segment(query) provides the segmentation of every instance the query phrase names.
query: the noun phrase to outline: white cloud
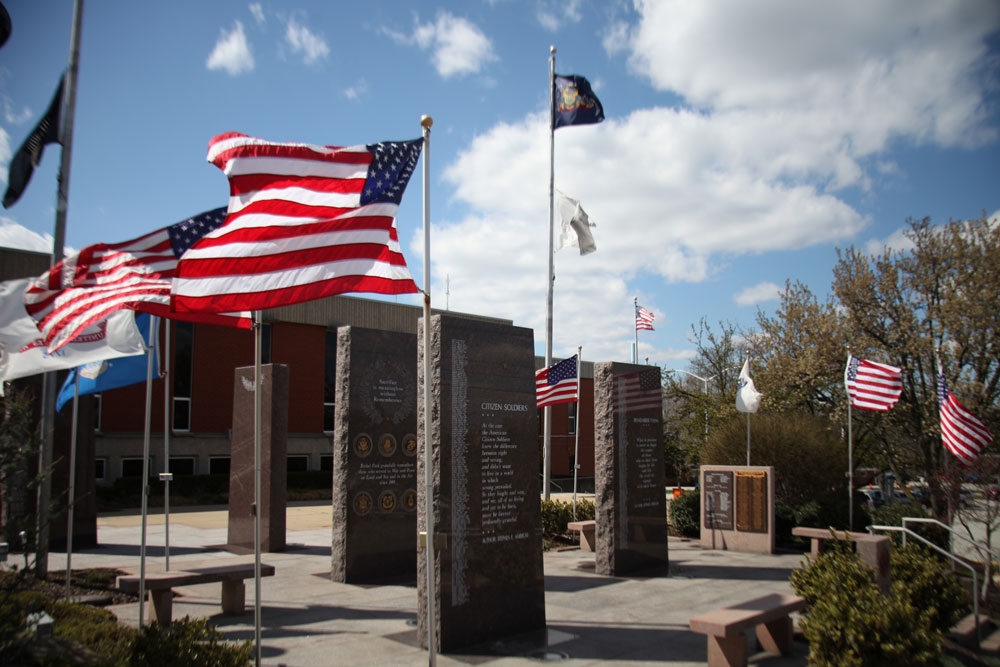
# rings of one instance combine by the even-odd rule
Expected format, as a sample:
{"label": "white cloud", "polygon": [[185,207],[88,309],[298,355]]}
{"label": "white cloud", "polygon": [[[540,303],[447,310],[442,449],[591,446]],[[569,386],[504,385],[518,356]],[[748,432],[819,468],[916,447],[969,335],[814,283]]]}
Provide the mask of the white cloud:
{"label": "white cloud", "polygon": [[629,27],[627,23],[623,21],[615,21],[608,25],[602,36],[602,44],[608,56],[612,56],[624,51],[629,47]]}
{"label": "white cloud", "polygon": [[[51,253],[53,240],[50,234],[39,235],[9,218],[0,216],[0,247],[14,248],[33,251]],[[66,252],[76,252],[68,248]]]}
{"label": "white cloud", "polygon": [[871,256],[877,256],[882,255],[885,250],[905,252],[914,249],[913,241],[905,235],[909,227],[900,227],[888,237],[884,239],[872,239],[865,243],[863,248],[865,253]]}
{"label": "white cloud", "polygon": [[288,21],[286,33],[286,40],[294,53],[302,54],[304,63],[308,65],[313,64],[329,55],[330,50],[326,41],[292,18]]}
{"label": "white cloud", "polygon": [[767,301],[773,301],[778,299],[783,291],[783,287],[773,282],[761,282],[756,285],[747,287],[733,295],[734,302],[742,306],[755,305]]}
{"label": "white cloud", "polygon": [[536,10],[536,18],[541,26],[548,31],[557,32],[564,22],[577,23],[583,18],[580,9],[581,0],[556,0],[552,1],[540,2]]}
{"label": "white cloud", "polygon": [[13,108],[13,104],[9,96],[4,95],[4,117],[6,122],[12,125],[20,125],[32,118],[32,111],[26,106],[19,112],[15,112]]}
{"label": "white cloud", "polygon": [[266,24],[266,18],[261,3],[257,2],[249,4],[249,9],[259,27]]}
{"label": "white cloud", "polygon": [[440,76],[447,78],[480,72],[487,62],[498,60],[491,41],[474,23],[441,10],[434,22],[422,23],[417,22],[412,37],[386,28],[380,30],[399,43],[417,46],[424,50],[430,50],[433,65]]}
{"label": "white cloud", "polygon": [[221,34],[206,62],[206,67],[210,70],[224,70],[233,76],[252,71],[254,67],[254,60],[241,22],[237,20],[232,30],[228,32],[222,28]]}
{"label": "white cloud", "polygon": [[2,128],[0,128],[0,181],[6,183],[8,179],[8,165],[13,154],[8,133]]}
{"label": "white cloud", "polygon": [[351,101],[358,101],[360,98],[368,93],[369,87],[366,80],[363,76],[353,85],[345,89],[343,93],[346,98]]}

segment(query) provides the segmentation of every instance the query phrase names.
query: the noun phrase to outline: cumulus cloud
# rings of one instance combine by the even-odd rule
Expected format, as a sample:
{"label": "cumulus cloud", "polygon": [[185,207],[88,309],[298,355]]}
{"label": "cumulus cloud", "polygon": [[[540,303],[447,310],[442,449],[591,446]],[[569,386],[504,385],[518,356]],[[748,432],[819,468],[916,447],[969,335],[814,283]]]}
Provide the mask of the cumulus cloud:
{"label": "cumulus cloud", "polygon": [[[774,0],[744,6],[738,2],[639,2],[634,23],[610,29],[606,50],[628,49],[631,66],[657,88],[681,94],[684,106],[645,108],[590,126],[556,132],[556,186],[579,201],[599,226],[595,231],[599,251],[583,257],[560,253],[556,258],[554,338],[558,354],[572,354],[579,343],[590,349],[590,358],[625,359],[633,336],[632,299],[640,279],[672,283],[704,281],[717,272],[721,258],[852,241],[871,223],[843,198],[841,190],[871,188],[868,170],[891,171],[899,167],[885,157],[893,141],[960,146],[981,143],[994,135],[983,119],[983,89],[976,81],[986,65],[985,37],[1000,25],[1000,7],[987,0],[970,0],[976,11],[963,11],[944,1],[855,3],[826,8]],[[435,221],[433,287],[440,293],[449,274],[451,308],[472,311],[487,301],[495,314],[544,332],[548,198],[548,134],[545,110],[483,130],[458,153],[442,175],[466,213]],[[776,297],[781,287],[767,283],[733,297],[751,303]],[[641,303],[655,312],[666,312],[650,297]],[[422,240],[413,237],[408,255],[418,255]]]}
{"label": "cumulus cloud", "polygon": [[883,254],[887,250],[904,252],[912,250],[914,247],[912,240],[906,236],[907,227],[901,227],[896,230],[888,237],[884,239],[872,239],[866,242],[863,247],[865,253],[871,256],[878,256]]}
{"label": "cumulus cloud", "polygon": [[6,122],[12,125],[20,125],[32,118],[32,111],[26,106],[22,108],[20,112],[15,111],[11,99],[5,95],[4,98],[4,118]]}
{"label": "cumulus cloud", "polygon": [[8,179],[8,166],[13,153],[10,142],[10,137],[4,129],[0,127],[0,181],[6,183]]}
{"label": "cumulus cloud", "polygon": [[350,86],[343,91],[344,96],[351,101],[358,101],[362,96],[366,95],[369,89],[368,83],[364,77],[361,77],[354,85]]}
{"label": "cumulus cloud", "polygon": [[440,11],[434,22],[422,23],[417,22],[412,35],[406,35],[383,27],[382,32],[402,44],[415,45],[424,50],[430,51],[432,63],[440,76],[446,78],[461,76],[478,72],[489,62],[497,60],[491,40],[474,23],[445,11]]}
{"label": "cumulus cloud", "polygon": [[578,23],[582,17],[580,10],[581,0],[560,0],[548,1],[538,3],[536,10],[536,19],[543,28],[552,32],[557,32],[564,23]]}
{"label": "cumulus cloud", "polygon": [[[15,248],[17,249],[51,253],[53,240],[50,234],[41,235],[23,226],[9,218],[0,216],[0,247]],[[66,253],[77,252],[70,248],[66,248]]]}
{"label": "cumulus cloud", "polygon": [[761,282],[756,285],[747,287],[733,295],[734,302],[742,306],[754,305],[764,302],[777,300],[783,291],[783,287],[773,282]]}
{"label": "cumulus cloud", "polygon": [[210,70],[224,70],[229,74],[233,76],[252,71],[255,65],[253,56],[245,34],[242,22],[237,20],[231,31],[221,30],[220,36],[206,62],[206,67]]}
{"label": "cumulus cloud", "polygon": [[256,22],[260,27],[266,24],[266,18],[261,3],[254,2],[249,5],[249,10],[253,16]]}
{"label": "cumulus cloud", "polygon": [[304,64],[311,65],[328,56],[330,52],[327,42],[320,36],[310,31],[307,27],[302,25],[293,18],[288,21],[286,32],[286,40],[293,53],[301,54]]}

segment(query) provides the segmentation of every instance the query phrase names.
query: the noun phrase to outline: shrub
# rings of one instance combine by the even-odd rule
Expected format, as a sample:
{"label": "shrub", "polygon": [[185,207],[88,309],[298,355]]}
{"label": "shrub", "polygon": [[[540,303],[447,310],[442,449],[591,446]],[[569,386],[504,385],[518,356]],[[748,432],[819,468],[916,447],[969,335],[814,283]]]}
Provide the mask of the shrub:
{"label": "shrub", "polygon": [[794,590],[808,600],[801,627],[809,646],[809,663],[813,665],[916,665],[933,663],[940,654],[942,634],[963,614],[961,585],[938,562],[923,550],[915,548],[893,550],[891,556],[892,586],[890,595],[882,595],[875,583],[873,573],[857,556],[846,541],[830,543],[829,549],[814,560],[807,560],[807,566],[793,573],[791,579]]}
{"label": "shrub", "polygon": [[225,642],[222,634],[210,626],[205,619],[192,619],[187,617],[174,621],[165,629],[155,623],[145,626],[137,633],[130,648],[130,663],[147,667],[173,667],[178,664],[193,667],[239,667],[249,664],[253,653],[252,643],[248,641],[233,643]]}
{"label": "shrub", "polygon": [[696,490],[683,492],[672,500],[669,505],[669,522],[674,530],[687,537],[698,537],[700,533],[700,493]]}
{"label": "shrub", "polygon": [[[551,499],[543,499],[541,505],[543,542],[548,549],[551,545],[552,541],[566,533],[568,523],[573,521],[573,510],[572,503]],[[595,507],[592,501],[578,498],[576,515],[578,520],[593,520],[595,516]]]}
{"label": "shrub", "polygon": [[[871,521],[873,525],[903,526],[902,519],[906,517],[932,518],[929,512],[922,507],[912,503],[894,503],[876,508],[871,511]],[[947,530],[937,525],[921,523],[912,523],[907,526],[916,533],[940,547],[947,550],[949,546],[949,536]],[[889,534],[893,542],[893,547],[902,546],[902,535],[896,531]]]}

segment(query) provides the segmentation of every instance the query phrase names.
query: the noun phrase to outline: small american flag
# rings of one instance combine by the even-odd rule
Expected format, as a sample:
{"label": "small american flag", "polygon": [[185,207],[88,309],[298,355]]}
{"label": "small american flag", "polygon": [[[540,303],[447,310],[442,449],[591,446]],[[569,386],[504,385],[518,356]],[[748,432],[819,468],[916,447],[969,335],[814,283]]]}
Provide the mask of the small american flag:
{"label": "small american flag", "polygon": [[940,426],[943,443],[950,452],[963,463],[968,464],[976,460],[982,450],[993,438],[985,424],[966,409],[948,389],[944,373],[939,373],[938,383]]}
{"label": "small american flag", "polygon": [[901,368],[866,360],[849,354],[847,366],[845,370],[845,386],[852,406],[862,409],[878,411],[888,411],[898,402],[902,391]]}
{"label": "small american flag", "polygon": [[613,413],[623,412],[629,413],[654,409],[658,411],[662,410],[662,396],[660,380],[660,372],[658,368],[619,375],[613,378]]}
{"label": "small american flag", "polygon": [[578,402],[577,354],[567,359],[557,363],[550,367],[536,371],[536,396],[537,408],[561,403]]}
{"label": "small american flag", "polygon": [[643,307],[638,306],[636,312],[636,318],[635,320],[636,330],[654,330],[652,324],[654,318],[654,314]]}
{"label": "small american flag", "polygon": [[215,136],[209,143],[208,160],[224,171],[230,181],[230,201],[225,224],[201,239],[181,258],[173,285],[172,309],[182,312],[224,312],[267,309],[350,292],[397,294],[418,292],[400,249],[394,215],[419,158],[423,140],[378,143],[344,148],[296,143],[276,143],[236,133]]}
{"label": "small american flag", "polygon": [[220,207],[129,241],[113,244],[94,244],[63,260],[31,283],[24,296],[26,310],[36,322],[50,351],[55,351],[78,336],[90,325],[104,319],[117,310],[130,309],[163,317],[249,328],[250,320],[247,313],[228,315],[176,315],[169,310],[171,284],[179,258],[195,241],[222,224],[227,209]]}

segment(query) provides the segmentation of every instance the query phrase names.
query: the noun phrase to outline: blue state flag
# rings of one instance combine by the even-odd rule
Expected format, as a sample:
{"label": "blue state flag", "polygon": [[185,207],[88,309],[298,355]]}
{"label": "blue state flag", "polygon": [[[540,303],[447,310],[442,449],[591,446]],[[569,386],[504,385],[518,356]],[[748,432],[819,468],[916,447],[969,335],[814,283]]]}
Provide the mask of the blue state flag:
{"label": "blue state flag", "polygon": [[153,334],[153,342],[150,347],[150,320],[152,316],[146,313],[136,313],[135,322],[147,347],[147,353],[133,356],[97,361],[80,366],[71,370],[58,394],[56,406],[58,412],[68,402],[73,400],[76,377],[79,373],[79,395],[86,395],[127,386],[145,381],[147,376],[147,362],[149,353],[153,355],[154,365],[154,378],[160,378],[158,349],[155,327]]}
{"label": "blue state flag", "polygon": [[565,126],[600,123],[605,119],[602,104],[593,92],[587,79],[581,76],[573,75],[560,75],[556,74],[554,78],[552,107],[553,111],[552,126],[553,130]]}

